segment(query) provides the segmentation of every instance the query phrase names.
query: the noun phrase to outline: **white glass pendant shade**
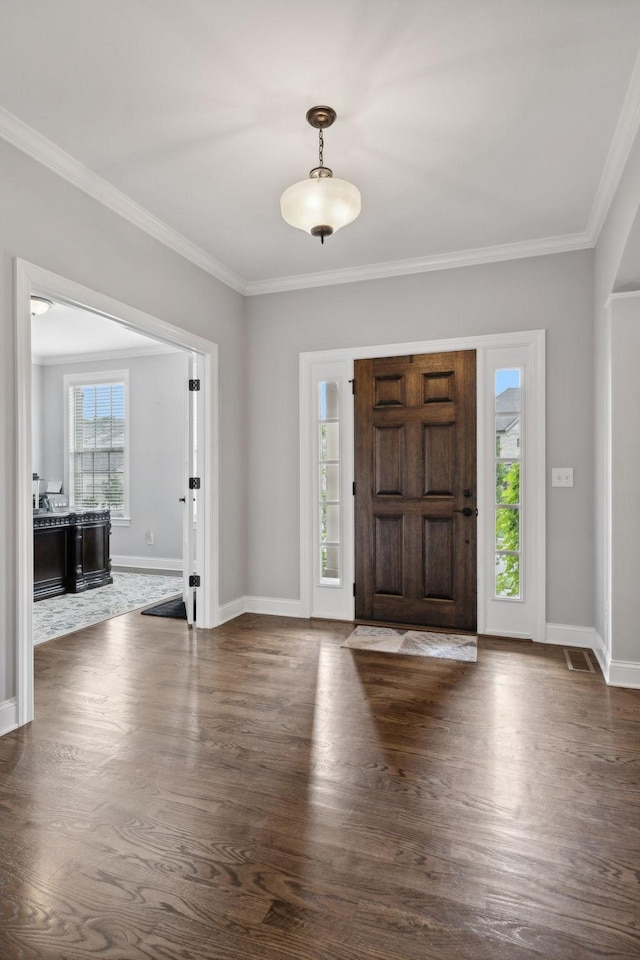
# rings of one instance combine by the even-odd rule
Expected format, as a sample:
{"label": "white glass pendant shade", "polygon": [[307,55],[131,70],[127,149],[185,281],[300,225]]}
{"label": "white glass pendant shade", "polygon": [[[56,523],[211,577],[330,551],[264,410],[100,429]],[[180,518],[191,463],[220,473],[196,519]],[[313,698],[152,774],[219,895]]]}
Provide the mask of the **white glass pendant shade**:
{"label": "white glass pendant shade", "polygon": [[284,191],[280,201],[282,218],[290,225],[314,235],[323,227],[330,227],[329,233],[334,232],[356,219],[361,209],[361,194],[357,187],[349,182],[329,176],[330,177],[312,177],[294,184]]}

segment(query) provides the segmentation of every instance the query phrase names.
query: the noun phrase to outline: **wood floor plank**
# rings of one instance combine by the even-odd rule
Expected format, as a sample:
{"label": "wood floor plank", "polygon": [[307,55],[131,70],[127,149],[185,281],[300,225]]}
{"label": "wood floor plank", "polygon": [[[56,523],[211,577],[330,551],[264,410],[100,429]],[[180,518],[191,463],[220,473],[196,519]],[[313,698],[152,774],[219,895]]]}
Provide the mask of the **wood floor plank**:
{"label": "wood floor plank", "polygon": [[640,691],[608,689],[599,675],[570,673],[559,648],[480,637],[477,665],[341,649],[353,624],[247,614],[212,631],[189,630],[184,622],[141,617],[137,612],[42,645],[36,649],[36,720],[0,741],[0,957],[4,960],[408,960],[634,960],[640,955]]}

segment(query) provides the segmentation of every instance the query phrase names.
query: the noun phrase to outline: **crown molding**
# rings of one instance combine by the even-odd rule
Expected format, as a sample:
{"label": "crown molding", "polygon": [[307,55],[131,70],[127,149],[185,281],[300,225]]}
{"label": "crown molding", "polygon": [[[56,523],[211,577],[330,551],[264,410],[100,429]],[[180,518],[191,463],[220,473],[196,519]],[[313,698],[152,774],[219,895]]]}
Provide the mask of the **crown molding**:
{"label": "crown molding", "polygon": [[359,267],[250,282],[246,284],[245,295],[251,296],[353,282],[386,278],[477,265],[587,249],[593,245],[587,232],[581,233],[454,252],[431,257],[419,258],[365,265]]}
{"label": "crown molding", "polygon": [[605,309],[610,303],[614,301],[635,300],[640,297],[640,290],[633,290],[629,291],[624,291],[614,292],[610,294],[605,305]]}
{"label": "crown molding", "polygon": [[595,246],[626,165],[640,125],[640,54],[636,60],[629,85],[625,96],[611,144],[605,162],[603,171],[589,219],[586,232],[590,238],[591,246]]}
{"label": "crown molding", "polygon": [[234,272],[150,213],[127,196],[17,117],[0,106],[0,137],[19,149],[149,235],[239,293],[245,293],[246,282]]}
{"label": "crown molding", "polygon": [[592,248],[596,243],[628,159],[640,125],[640,54],[636,60],[586,228],[580,233],[473,249],[426,257],[372,264],[338,270],[253,281],[246,280],[151,214],[109,183],[0,105],[0,136],[169,248],[241,294],[251,296],[428,272]]}
{"label": "crown molding", "polygon": [[66,365],[70,364],[109,361],[124,359],[144,358],[146,357],[164,355],[182,352],[179,347],[159,343],[145,347],[134,347],[115,350],[95,351],[83,353],[73,353],[61,355],[33,355],[33,363],[40,366]]}

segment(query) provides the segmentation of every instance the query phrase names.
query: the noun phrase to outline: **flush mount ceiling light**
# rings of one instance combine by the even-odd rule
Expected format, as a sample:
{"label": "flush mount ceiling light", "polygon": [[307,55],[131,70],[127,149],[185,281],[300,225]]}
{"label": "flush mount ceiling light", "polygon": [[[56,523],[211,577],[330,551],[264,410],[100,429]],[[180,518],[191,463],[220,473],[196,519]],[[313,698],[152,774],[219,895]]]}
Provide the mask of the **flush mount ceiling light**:
{"label": "flush mount ceiling light", "polygon": [[308,179],[293,184],[282,194],[280,202],[282,217],[288,224],[324,241],[324,238],[356,219],[361,210],[361,195],[357,187],[347,181],[334,178],[332,170],[323,164],[323,131],[336,120],[336,111],[326,106],[314,106],[307,112],[306,118],[310,125],[319,130],[319,165],[311,170]]}
{"label": "flush mount ceiling light", "polygon": [[45,313],[53,306],[53,302],[45,298],[37,296],[31,296],[31,312],[32,316],[41,315]]}

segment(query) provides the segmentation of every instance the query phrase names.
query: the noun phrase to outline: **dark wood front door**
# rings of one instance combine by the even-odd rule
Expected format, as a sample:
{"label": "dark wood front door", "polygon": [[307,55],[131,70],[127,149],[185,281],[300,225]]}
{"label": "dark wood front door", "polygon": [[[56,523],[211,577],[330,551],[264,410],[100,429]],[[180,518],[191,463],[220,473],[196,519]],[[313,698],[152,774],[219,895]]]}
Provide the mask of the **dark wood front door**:
{"label": "dark wood front door", "polygon": [[356,619],[363,620],[475,630],[476,624],[476,351],[460,351],[440,354],[363,360],[355,362],[355,521]]}

